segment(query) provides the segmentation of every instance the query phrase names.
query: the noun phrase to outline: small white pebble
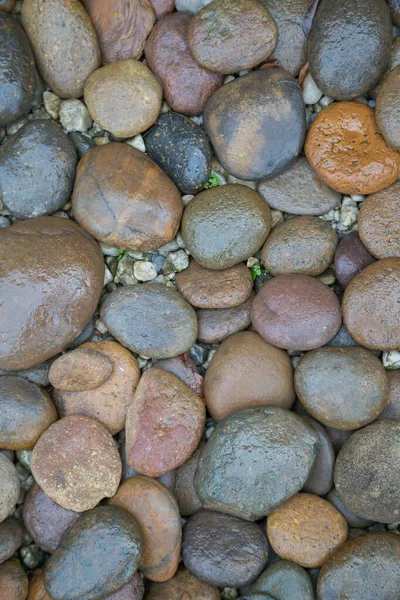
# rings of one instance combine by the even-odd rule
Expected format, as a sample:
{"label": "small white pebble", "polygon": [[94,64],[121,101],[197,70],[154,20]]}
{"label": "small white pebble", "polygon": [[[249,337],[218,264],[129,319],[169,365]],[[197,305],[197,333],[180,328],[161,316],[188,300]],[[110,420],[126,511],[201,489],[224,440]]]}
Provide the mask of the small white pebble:
{"label": "small white pebble", "polygon": [[174,273],[167,273],[169,274],[165,274],[165,277],[167,281],[174,281],[176,277],[176,274]]}
{"label": "small white pebble", "polygon": [[171,111],[170,107],[169,106],[166,102],[167,101],[163,101],[161,108],[160,114],[164,114]]}
{"label": "small white pebble", "polygon": [[148,261],[138,261],[134,263],[134,275],[137,280],[143,282],[152,280],[157,276],[157,272],[155,267],[152,262]]}
{"label": "small white pebble", "polygon": [[227,75],[224,79],[223,83],[224,85],[231,82],[235,80],[235,77],[232,75]]}
{"label": "small white pebble", "polygon": [[249,268],[253,268],[255,266],[259,264],[259,259],[258,259],[255,257],[249,257],[247,260],[246,266]]}
{"label": "small white pebble", "polygon": [[390,350],[392,351],[387,351],[383,352],[382,357],[382,362],[384,367],[389,370],[393,370],[400,369],[400,350]]}
{"label": "small white pebble", "polygon": [[91,127],[93,122],[86,105],[77,99],[68,99],[61,102],[60,109],[60,121],[63,127],[69,132],[77,131],[81,132],[85,132]]}
{"label": "small white pebble", "polygon": [[181,234],[179,231],[178,234],[176,236],[176,241],[179,247],[181,248],[185,248],[185,244]]}
{"label": "small white pebble", "polygon": [[103,254],[103,255],[107,256],[111,256],[116,257],[118,254],[118,248],[108,246],[105,244],[100,242],[100,247]]}
{"label": "small white pebble", "polygon": [[250,69],[245,69],[243,70],[238,73],[239,75],[239,77],[241,77],[248,74],[250,71]]}
{"label": "small white pebble", "polygon": [[328,106],[334,102],[333,98],[332,98],[328,96],[324,96],[319,100],[319,104],[324,108]]}
{"label": "small white pebble", "polygon": [[61,103],[61,98],[52,92],[46,90],[43,94],[43,100],[45,108],[47,112],[53,119],[58,120],[59,116],[59,112]]}
{"label": "small white pebble", "polygon": [[194,198],[194,195],[188,194],[182,196],[182,201],[185,206]]}
{"label": "small white pebble", "polygon": [[166,261],[172,264],[174,268],[175,272],[180,272],[187,268],[189,264],[188,256],[184,250],[181,249],[175,252],[170,252],[166,257]]}
{"label": "small white pebble", "polygon": [[148,361],[148,360],[143,358],[140,356],[138,356],[136,360],[137,360],[138,365],[140,369],[144,368],[147,365]]}
{"label": "small white pebble", "polygon": [[335,217],[333,208],[326,213],[320,216],[322,219],[329,222],[330,221],[334,221]]}
{"label": "small white pebble", "polygon": [[284,219],[283,214],[281,211],[277,210],[271,210],[271,227],[272,229],[278,225],[279,224],[284,222]]}
{"label": "small white pebble", "polygon": [[200,116],[196,116],[190,117],[193,122],[198,125],[201,126],[203,122],[203,118],[200,114]]}
{"label": "small white pebble", "polygon": [[104,323],[99,319],[97,319],[95,323],[95,330],[96,328],[99,332],[99,333],[103,335],[107,333],[108,331],[108,330]]}
{"label": "small white pebble", "polygon": [[104,136],[94,137],[93,141],[96,146],[106,145],[106,144],[110,143],[110,141],[108,137]]}
{"label": "small white pebble", "polygon": [[15,122],[11,124],[7,127],[7,135],[10,136],[14,135],[20,129],[28,122],[28,118],[23,117],[22,118]]}
{"label": "small white pebble", "polygon": [[[228,183],[240,184],[248,187],[256,191],[257,185],[258,184],[254,181],[247,181],[239,179],[229,174],[227,178]],[[218,177],[221,178],[221,174],[217,174]]]}
{"label": "small white pebble", "polygon": [[303,99],[306,105],[311,105],[315,104],[322,98],[323,94],[316,84],[311,74],[312,73],[308,73],[304,80],[303,85]]}
{"label": "small white pebble", "polygon": [[362,202],[364,200],[365,196],[363,195],[351,195],[350,198],[356,202]]}
{"label": "small white pebble", "polygon": [[108,285],[109,283],[113,282],[113,277],[110,271],[106,265],[105,266],[104,280],[103,287],[104,287]]}
{"label": "small white pebble", "polygon": [[146,152],[146,147],[144,141],[143,136],[139,134],[132,138],[126,140],[125,144],[126,143],[142,152]]}
{"label": "small white pebble", "polygon": [[165,258],[171,252],[175,252],[173,251],[179,250],[179,246],[175,239],[158,249],[158,253]]}
{"label": "small white pebble", "polygon": [[215,355],[216,349],[211,349],[209,352],[206,362],[202,365],[204,369],[207,369],[210,364],[211,361],[214,355]]}

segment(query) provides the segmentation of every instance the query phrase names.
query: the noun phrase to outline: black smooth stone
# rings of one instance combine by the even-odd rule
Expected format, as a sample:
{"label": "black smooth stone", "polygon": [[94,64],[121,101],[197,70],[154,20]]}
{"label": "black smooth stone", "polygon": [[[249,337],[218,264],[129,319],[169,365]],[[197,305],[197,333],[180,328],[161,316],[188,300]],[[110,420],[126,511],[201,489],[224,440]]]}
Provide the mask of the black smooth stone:
{"label": "black smooth stone", "polygon": [[182,192],[189,194],[193,194],[202,189],[210,176],[212,155],[210,144],[207,136],[203,129],[197,125],[190,119],[174,112],[170,112],[161,115],[146,137],[146,149],[151,158],[169,175]]}
{"label": "black smooth stone", "polygon": [[78,158],[81,159],[94,145],[93,139],[89,135],[79,132],[70,132],[69,137],[73,143],[77,152]]}

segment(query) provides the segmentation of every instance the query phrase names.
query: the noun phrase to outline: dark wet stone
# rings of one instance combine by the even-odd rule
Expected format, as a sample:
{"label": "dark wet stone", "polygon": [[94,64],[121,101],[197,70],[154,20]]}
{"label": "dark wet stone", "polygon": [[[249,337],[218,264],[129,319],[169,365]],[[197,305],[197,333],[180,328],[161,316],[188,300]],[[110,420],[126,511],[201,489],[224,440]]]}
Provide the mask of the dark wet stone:
{"label": "dark wet stone", "polygon": [[50,359],[28,369],[15,371],[11,371],[0,369],[0,375],[13,375],[24,378],[28,381],[41,387],[47,387],[49,384],[49,370],[52,363],[54,359]]}
{"label": "dark wet stone", "polygon": [[28,113],[34,104],[37,82],[36,73],[32,51],[27,37],[18,20],[13,16],[0,11],[0,46],[1,50],[0,81],[0,128],[8,125]]}
{"label": "dark wet stone", "polygon": [[257,524],[248,522],[229,515],[216,512],[202,510],[189,519],[183,531],[182,556],[185,567],[198,578],[210,584],[220,587],[239,587],[247,584],[255,580],[265,566],[268,556],[268,542],[265,534]]}
{"label": "dark wet stone", "polygon": [[14,519],[11,518],[4,521],[0,524],[0,564],[11,558],[21,545],[22,539],[22,530],[19,523]]}
{"label": "dark wet stone", "polygon": [[212,156],[211,149],[208,139],[203,129],[197,125],[190,119],[174,112],[169,112],[160,116],[145,138],[146,150],[152,159],[167,173],[182,192],[186,194],[194,194],[200,190],[207,181],[211,172],[211,160]]}
{"label": "dark wet stone", "polygon": [[28,123],[2,145],[0,149],[0,200],[12,215],[21,218],[28,218],[51,214],[60,209],[69,199],[72,191],[77,161],[76,152],[72,142],[64,133],[60,126],[51,120],[36,120]]}
{"label": "dark wet stone", "polygon": [[205,445],[202,441],[196,450],[185,463],[176,469],[176,476],[173,491],[178,504],[181,516],[186,517],[192,516],[202,508],[202,504],[199,499],[194,484],[194,478],[197,467],[200,454]]}
{"label": "dark wet stone", "polygon": [[68,347],[68,350],[72,350],[90,340],[94,333],[96,319],[94,314],[88,323],[85,327],[84,327],[82,331],[71,343]]}
{"label": "dark wet stone", "polygon": [[309,476],[301,491],[312,493],[321,496],[325,496],[333,486],[333,472],[335,461],[335,454],[332,443],[325,429],[319,422],[314,419],[309,417],[305,417],[306,421],[315,429],[319,437],[319,446],[313,466]]}
{"label": "dark wet stone", "polygon": [[343,446],[350,437],[353,432],[350,430],[344,431],[346,430],[341,430],[325,426],[325,429],[331,442],[334,449],[336,456]]}
{"label": "dark wet stone", "polygon": [[271,594],[275,600],[314,600],[314,595],[311,581],[307,571],[298,565],[290,561],[285,560],[281,560],[265,570],[250,588],[249,592]]}
{"label": "dark wet stone", "polygon": [[352,338],[343,324],[342,325],[336,335],[328,342],[327,346],[358,346],[357,342]]}
{"label": "dark wet stone", "polygon": [[275,407],[243,409],[230,414],[218,424],[200,457],[195,479],[195,485],[199,498],[205,507],[252,520],[256,520],[268,514],[302,488],[309,475],[318,447],[318,437],[313,428],[294,413]]}
{"label": "dark wet stone", "polygon": [[370,533],[349,541],[342,546],[322,567],[318,581],[318,599],[323,600],[331,600],[341,598],[348,600],[391,600],[400,596],[400,538],[393,533]]}
{"label": "dark wet stone", "polygon": [[336,250],[334,260],[334,264],[336,276],[340,284],[345,288],[355,276],[365,268],[376,260],[364,245],[360,239],[358,233],[354,231],[342,238]]}
{"label": "dark wet stone", "polygon": [[81,159],[94,145],[93,139],[88,135],[84,133],[78,132],[72,132],[68,135],[72,141],[74,145],[79,159]]}
{"label": "dark wet stone", "polygon": [[130,580],[136,570],[142,554],[142,538],[139,527],[135,519],[123,509],[110,506],[100,506],[85,513],[68,531],[63,537],[61,543],[48,562],[45,569],[45,586],[47,591],[54,600],[95,600],[106,597],[115,591]]}
{"label": "dark wet stone", "polygon": [[299,85],[286,71],[276,68],[263,68],[230,82],[215,92],[208,102],[204,112],[204,125],[219,161],[228,172],[238,178],[245,180],[255,180],[274,176],[291,166],[301,151],[306,133],[305,116],[305,107]]}
{"label": "dark wet stone", "polygon": [[[324,94],[338,100],[347,100],[355,98],[363,94],[373,87],[384,73],[388,64],[392,39],[392,29],[389,8],[384,0],[343,0],[339,1],[321,0],[314,18],[309,39],[308,56],[310,71],[317,85]],[[360,60],[360,56],[368,57],[368,60]]]}
{"label": "dark wet stone", "polygon": [[340,497],[336,489],[334,487],[325,498],[334,505],[341,513],[346,520],[349,527],[355,528],[364,529],[371,526],[374,522],[372,520],[366,519],[357,515],[350,510],[349,510]]}
{"label": "dark wet stone", "polygon": [[154,284],[142,284],[144,285],[127,286],[117,289],[108,296],[101,307],[101,318],[111,333],[121,344],[146,357],[165,358],[173,357],[188,351],[195,342],[197,333],[197,320],[195,312],[179,293],[162,285]]}

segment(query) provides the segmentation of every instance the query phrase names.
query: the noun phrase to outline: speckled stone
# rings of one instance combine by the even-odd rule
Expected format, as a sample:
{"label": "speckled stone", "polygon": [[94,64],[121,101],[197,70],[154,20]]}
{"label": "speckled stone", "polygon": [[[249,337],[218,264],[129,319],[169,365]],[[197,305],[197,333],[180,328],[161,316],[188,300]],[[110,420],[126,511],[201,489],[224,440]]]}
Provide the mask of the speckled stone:
{"label": "speckled stone", "polygon": [[269,566],[251,586],[249,590],[250,593],[273,594],[274,600],[310,600],[314,600],[314,593],[310,577],[304,569],[298,565],[292,562],[284,560],[279,560],[278,562]]}
{"label": "speckled stone", "polygon": [[326,497],[326,498],[340,512],[346,520],[349,527],[360,529],[364,529],[373,525],[374,521],[359,516],[352,512],[343,502],[335,488],[332,489]]}

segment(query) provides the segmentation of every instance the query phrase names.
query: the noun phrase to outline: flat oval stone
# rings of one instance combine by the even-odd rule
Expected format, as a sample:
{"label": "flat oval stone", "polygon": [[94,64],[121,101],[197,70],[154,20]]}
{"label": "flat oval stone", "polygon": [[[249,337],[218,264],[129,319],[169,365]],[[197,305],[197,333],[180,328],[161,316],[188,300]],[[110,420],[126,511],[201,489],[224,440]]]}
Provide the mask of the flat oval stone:
{"label": "flat oval stone", "polygon": [[158,360],[154,363],[154,367],[163,369],[171,373],[180,379],[196,393],[202,397],[203,381],[203,377],[198,373],[199,369],[187,354],[176,357],[167,359]]}
{"label": "flat oval stone", "polygon": [[20,482],[19,477],[13,463],[4,454],[0,453],[0,523],[4,521],[13,511],[19,496],[20,488]]}
{"label": "flat oval stone", "polygon": [[[44,80],[56,94],[63,98],[78,98],[82,96],[85,82],[89,75],[100,66],[101,56],[96,34],[92,23],[82,4],[77,0],[46,0],[45,4],[42,0],[27,0],[22,7],[22,23],[32,45],[38,67]],[[57,40],[56,46],[53,40]]]}
{"label": "flat oval stone", "polygon": [[[72,220],[55,217],[41,217],[23,222],[17,222],[13,226],[0,230],[0,301],[2,316],[0,351],[0,368],[10,370],[26,369],[59,353],[80,333],[95,311],[103,289],[104,273],[103,257],[95,241]],[[25,299],[23,303],[18,301],[22,294]],[[18,262],[13,260],[18,254]]]}
{"label": "flat oval stone", "polygon": [[337,243],[337,235],[329,223],[319,218],[311,216],[301,216],[284,222],[276,226],[268,237],[261,251],[261,257],[262,263],[273,276],[284,274],[295,273],[313,276],[323,273],[332,263]]}
{"label": "flat oval stone", "polygon": [[0,127],[7,126],[29,112],[34,103],[37,85],[37,78],[34,60],[30,44],[26,35],[18,20],[13,16],[0,11],[0,46],[2,50],[2,57],[0,71]]}
{"label": "flat oval stone", "polygon": [[388,371],[389,387],[389,391],[388,402],[383,412],[380,416],[382,418],[387,418],[391,419],[400,420],[400,370],[394,371]]}
{"label": "flat oval stone", "polygon": [[202,504],[199,499],[194,484],[194,479],[200,455],[205,445],[202,441],[199,446],[191,456],[181,466],[176,469],[176,476],[173,491],[175,497],[178,504],[180,515],[183,517],[187,517],[191,516],[197,512],[202,508]]}
{"label": "flat oval stone", "polygon": [[[327,0],[321,0],[312,23],[308,48],[308,59],[312,76],[320,90],[325,94],[337,100],[349,100],[362,95],[372,88],[384,73],[390,56],[390,48],[392,41],[392,31],[389,7],[384,0],[346,0],[339,2],[331,2]],[[360,61],[359,56],[368,56],[368,60]]]}
{"label": "flat oval stone", "polygon": [[244,185],[236,184],[222,185],[199,193],[186,207],[182,219],[182,235],[186,247],[201,266],[212,270],[225,269],[234,266],[250,257],[261,247],[269,233],[271,225],[271,217],[269,208],[258,193]]}
{"label": "flat oval stone", "polygon": [[336,277],[342,287],[345,289],[352,279],[365,268],[374,262],[375,259],[362,242],[357,231],[353,231],[342,238],[337,247],[334,258],[334,264]]}
{"label": "flat oval stone", "polygon": [[77,161],[76,151],[72,142],[57,123],[51,120],[36,120],[26,124],[14,135],[8,138],[0,148],[0,199],[11,214],[22,219],[36,217],[53,213],[60,209],[70,198],[74,180]]}
{"label": "flat oval stone", "polygon": [[[367,519],[385,523],[391,523],[399,521],[400,511],[400,491],[396,482],[397,472],[399,467],[400,423],[394,420],[382,419],[352,434],[343,447],[337,457],[334,474],[335,487],[345,505],[356,514]],[[365,481],[370,482],[366,486]]]}
{"label": "flat oval stone", "polygon": [[356,341],[361,345],[371,349],[384,350],[396,349],[400,347],[400,314],[398,308],[400,293],[400,258],[387,258],[376,262],[366,268],[351,281],[345,291],[342,306],[344,322],[349,332]]}
{"label": "flat oval stone", "polygon": [[219,421],[236,410],[261,406],[277,406],[289,410],[294,402],[293,370],[290,358],[285,352],[264,341],[257,333],[248,331],[235,334],[223,342],[214,355],[206,372],[204,383],[204,390],[208,411],[215,420]]}
{"label": "flat oval stone", "polygon": [[318,580],[318,599],[327,600],[346,595],[348,600],[358,600],[370,598],[376,600],[387,600],[397,597],[400,593],[400,538],[392,533],[375,532],[350,540],[330,558],[322,568]]}
{"label": "flat oval stone", "polygon": [[[327,346],[307,353],[299,362],[295,371],[295,384],[296,394],[309,413],[322,423],[337,429],[357,429],[375,420],[383,411],[388,401],[389,383],[386,372],[380,360],[365,348],[355,347],[337,347]],[[336,375],[340,372],[340,378]]]}
{"label": "flat oval stone", "polygon": [[307,62],[307,37],[303,29],[303,13],[309,6],[309,0],[262,0],[262,4],[270,13],[275,21],[278,28],[278,43],[271,57],[277,61],[282,68],[286,70],[296,78],[301,68]]}
{"label": "flat oval stone", "polygon": [[205,268],[192,259],[188,268],[177,274],[176,279],[177,289],[188,302],[193,306],[201,308],[214,309],[221,309],[233,307],[240,305],[248,299],[252,290],[253,282],[250,270],[242,263],[236,265],[227,269],[217,271]]}
{"label": "flat oval stone", "polygon": [[122,0],[114,0],[105,3],[100,0],[84,0],[83,3],[93,23],[99,41],[103,62],[106,64],[125,59],[139,59],[143,53],[145,41],[151,30],[155,21],[155,17],[152,5],[149,0],[137,0],[127,3]]}
{"label": "flat oval stone", "polygon": [[215,0],[202,8],[190,22],[187,38],[189,48],[197,63],[209,70],[227,74],[253,68],[271,55],[276,46],[278,39],[278,30],[275,22],[268,10],[258,0]]}
{"label": "flat oval stone", "polygon": [[2,448],[14,450],[25,449],[32,449],[44,431],[57,420],[57,412],[51,399],[47,393],[38,386],[20,377],[10,375],[0,376],[0,444]]}
{"label": "flat oval stone", "polygon": [[32,473],[36,481],[43,490],[52,500],[66,509],[80,512],[95,507],[103,498],[114,496],[120,481],[122,469],[121,462],[116,444],[106,427],[97,421],[82,415],[72,415],[61,419],[47,430],[36,444],[32,454],[31,463]]}
{"label": "flat oval stone", "polygon": [[305,107],[299,85],[285,70],[275,68],[263,68],[230,82],[215,92],[207,104],[204,113],[204,125],[218,160],[229,173],[242,180],[256,180],[274,176],[292,165],[302,149],[305,136]]}
{"label": "flat oval stone", "polygon": [[211,164],[212,154],[209,141],[203,129],[188,118],[172,111],[159,116],[153,128],[147,134],[145,138],[146,150],[150,157],[167,173],[182,192],[186,194],[195,194],[203,188],[211,173]]}
{"label": "flat oval stone", "polygon": [[206,104],[212,93],[222,85],[223,75],[218,73],[214,73],[198,65],[190,53],[187,43],[187,33],[191,18],[190,14],[180,13],[174,13],[159,19],[150,34],[145,46],[145,57],[150,68],[161,83],[165,100],[173,111],[189,116],[198,115],[202,113]]}
{"label": "flat oval stone", "polygon": [[197,311],[198,325],[198,333],[197,337],[198,341],[209,344],[218,343],[223,341],[229,336],[246,329],[251,325],[251,305],[254,298],[254,293],[251,293],[248,299],[243,303],[235,307],[223,309],[200,309]]}
{"label": "flat oval stone", "polygon": [[266,341],[281,348],[296,350],[308,350],[325,345],[337,332],[341,324],[341,316],[339,300],[333,291],[319,281],[308,276],[294,274],[292,275],[281,275],[267,281],[255,298],[251,307],[252,322],[255,329]]}
{"label": "flat oval stone", "polygon": [[229,515],[216,512],[202,510],[189,519],[183,531],[182,556],[185,567],[198,578],[212,585],[220,587],[238,587],[243,586],[256,579],[266,564],[268,557],[268,541],[258,524],[248,522]]}
{"label": "flat oval stone", "polygon": [[349,527],[360,529],[364,529],[371,526],[374,522],[372,520],[366,519],[357,515],[347,508],[347,507],[343,502],[335,488],[333,488],[325,498],[342,514],[346,521]]}
{"label": "flat oval stone", "polygon": [[61,356],[52,363],[49,373],[49,379],[52,386],[60,390],[71,391],[80,391],[95,389],[109,379],[113,369],[112,361],[105,355],[90,349],[79,348]]}
{"label": "flat oval stone", "polygon": [[178,567],[181,547],[181,526],[178,506],[172,493],[163,485],[157,481],[148,477],[136,476],[125,480],[119,488],[116,494],[109,502],[112,506],[117,506],[129,512],[135,519],[139,525],[143,538],[143,552],[139,567],[144,576],[151,581],[167,581],[174,575]]}
{"label": "flat oval stone", "polygon": [[58,548],[50,558],[45,567],[45,587],[50,596],[56,600],[94,600],[105,598],[130,580],[137,568],[142,554],[142,536],[138,523],[130,514],[120,508],[112,506],[99,506],[85,513],[64,535]]}
{"label": "flat oval stone", "polygon": [[251,520],[256,520],[267,515],[302,488],[310,473],[318,447],[318,437],[314,429],[294,413],[275,407],[260,407],[241,410],[230,414],[222,422],[218,423],[213,433],[200,457],[195,478],[195,486],[200,500],[206,508],[223,512]]}
{"label": "flat oval stone", "polygon": [[26,600],[28,592],[28,578],[20,562],[15,559],[11,559],[0,565],[0,597],[9,600]]}
{"label": "flat oval stone", "polygon": [[[142,63],[137,60],[130,59],[113,62],[92,73],[85,83],[84,93],[85,101],[91,116],[95,122],[118,138],[125,138],[137,135],[150,127],[155,121],[160,111],[162,99],[162,92],[161,87],[153,73]],[[118,105],[117,110],[115,103],[117,97]]]}
{"label": "flat oval stone", "polygon": [[314,594],[311,580],[307,572],[300,566],[292,562],[284,560],[279,560],[278,562],[268,567],[250,587],[250,592],[253,593],[273,594],[274,600],[310,600],[314,600]]}
{"label": "flat oval stone", "polygon": [[393,183],[399,177],[400,161],[400,153],[393,150],[387,145],[377,127],[374,110],[368,106],[357,102],[341,102],[332,104],[320,111],[309,128],[304,148],[306,156],[319,177],[327,184],[336,190],[344,194],[369,194],[380,191]]}
{"label": "flat oval stone", "polygon": [[[104,383],[93,389],[72,392],[54,389],[53,398],[60,416],[64,417],[72,414],[82,414],[96,419],[105,425],[113,435],[124,429],[127,409],[131,403],[140,377],[140,370],[136,360],[128,350],[116,342],[107,340],[98,342],[88,342],[78,349],[82,352],[90,352],[106,358],[112,369],[111,375]],[[70,356],[66,353],[65,357]]]}
{"label": "flat oval stone", "polygon": [[343,516],[332,504],[316,495],[301,493],[286,501],[285,504],[269,515],[267,522],[267,535],[271,545],[277,554],[286,560],[290,560],[306,568],[319,567],[347,540],[347,524]]}
{"label": "flat oval stone", "polygon": [[341,195],[323,182],[316,174],[305,157],[301,155],[293,165],[281,173],[271,178],[261,180],[258,184],[258,191],[271,208],[296,215],[319,215],[324,214],[336,206],[340,206]]}
{"label": "flat oval stone", "polygon": [[400,182],[395,182],[392,186],[375,194],[368,196],[361,205],[358,221],[358,230],[361,240],[368,250],[378,259],[390,257],[400,257],[400,208],[399,204]]}
{"label": "flat oval stone", "polygon": [[314,428],[319,438],[319,446],[313,466],[308,478],[302,489],[307,492],[321,496],[325,496],[332,488],[333,482],[333,473],[335,461],[335,452],[331,441],[324,427],[317,421],[310,417],[306,417],[306,421]]}
{"label": "flat oval stone", "polygon": [[146,600],[179,600],[220,600],[221,597],[218,588],[210,585],[198,579],[192,574],[184,568],[180,568],[175,576],[165,583],[150,583],[149,589],[147,593]]}
{"label": "flat oval stone", "polygon": [[72,201],[74,215],[78,222],[97,239],[110,246],[133,251],[146,251],[155,250],[169,242],[175,237],[179,227],[183,206],[178,189],[165,173],[145,154],[127,144],[114,143],[97,147],[86,154],[79,163]]}
{"label": "flat oval stone", "polygon": [[22,541],[22,529],[19,524],[15,519],[10,518],[3,521],[0,525],[0,564],[11,558],[21,545]]}
{"label": "flat oval stone", "polygon": [[386,75],[377,95],[376,102],[376,118],[379,129],[388,144],[395,150],[400,150],[400,129],[399,125],[400,111],[400,105],[398,99],[400,88],[400,68],[396,67],[395,69]]}
{"label": "flat oval stone", "polygon": [[112,292],[101,305],[101,319],[115,338],[123,345],[143,356],[158,358],[169,358],[187,352],[195,342],[197,333],[197,318],[194,310],[183,298],[178,292],[159,284],[144,284],[132,286],[124,286]]}
{"label": "flat oval stone", "polygon": [[53,553],[59,545],[61,539],[65,533],[77,520],[81,515],[81,513],[65,509],[52,500],[35,482],[30,489],[25,499],[23,506],[23,518],[25,526],[27,530],[37,545],[46,552]]}
{"label": "flat oval stone", "polygon": [[138,472],[151,477],[157,477],[183,464],[197,447],[200,440],[205,422],[205,407],[202,399],[185,384],[171,373],[161,369],[153,368],[144,372],[135,393],[133,401],[128,409],[126,423],[126,442],[127,462]]}

